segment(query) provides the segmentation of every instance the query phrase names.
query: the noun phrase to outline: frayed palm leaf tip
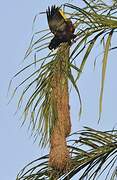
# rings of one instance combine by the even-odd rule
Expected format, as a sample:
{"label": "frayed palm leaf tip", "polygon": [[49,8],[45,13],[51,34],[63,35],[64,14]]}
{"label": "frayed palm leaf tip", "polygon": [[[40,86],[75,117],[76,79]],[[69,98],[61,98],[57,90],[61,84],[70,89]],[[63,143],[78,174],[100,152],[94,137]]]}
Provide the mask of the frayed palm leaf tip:
{"label": "frayed palm leaf tip", "polygon": [[50,7],[52,8],[48,7],[48,9],[46,11],[48,23],[50,30],[54,35],[54,37],[51,41],[49,45],[49,48],[50,50],[55,49],[62,43],[68,42],[69,44],[70,45],[71,45],[71,41],[77,36],[74,34],[75,28],[73,24],[69,18],[66,18],[65,14],[61,11],[59,7],[53,6]]}

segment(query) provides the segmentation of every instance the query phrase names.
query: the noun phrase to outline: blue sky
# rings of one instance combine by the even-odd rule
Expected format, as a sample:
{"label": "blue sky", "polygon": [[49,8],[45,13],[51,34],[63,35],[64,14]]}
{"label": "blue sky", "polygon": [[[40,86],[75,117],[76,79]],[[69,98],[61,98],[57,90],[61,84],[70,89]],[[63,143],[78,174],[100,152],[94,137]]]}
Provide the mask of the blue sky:
{"label": "blue sky", "polygon": [[[5,0],[1,2],[0,11],[0,53],[0,69],[1,84],[0,97],[0,113],[1,117],[0,134],[0,172],[1,180],[15,180],[16,175],[21,168],[29,162],[34,159],[42,155],[44,151],[40,150],[40,149],[36,143],[34,144],[32,139],[27,131],[27,127],[20,128],[19,116],[14,114],[16,107],[16,103],[17,97],[7,106],[8,100],[7,91],[9,82],[12,77],[16,72],[23,58],[25,51],[28,46],[31,36],[32,26],[32,22],[35,15],[40,11],[44,11],[48,5],[53,4],[59,4],[66,1],[44,0],[43,1],[35,0],[31,1],[27,0],[23,1],[23,0],[18,1],[14,0],[7,1]],[[100,85],[101,69],[102,60],[100,57],[94,72],[93,67],[93,61],[95,57],[96,52],[97,54],[98,46],[89,58],[87,65],[83,74],[80,80],[79,85],[84,106],[84,108],[81,120],[79,122],[77,117],[79,108],[77,104],[78,100],[76,100],[76,94],[71,93],[71,109],[72,129],[75,130],[81,129],[84,126],[88,126],[99,129],[103,130],[112,129],[117,122],[116,117],[117,88],[116,83],[116,69],[117,65],[116,56],[116,50],[110,53],[109,57],[105,87],[104,96],[103,108],[103,112],[101,121],[99,125],[97,124],[98,116],[98,105]],[[44,15],[41,24],[43,27],[46,20]]]}

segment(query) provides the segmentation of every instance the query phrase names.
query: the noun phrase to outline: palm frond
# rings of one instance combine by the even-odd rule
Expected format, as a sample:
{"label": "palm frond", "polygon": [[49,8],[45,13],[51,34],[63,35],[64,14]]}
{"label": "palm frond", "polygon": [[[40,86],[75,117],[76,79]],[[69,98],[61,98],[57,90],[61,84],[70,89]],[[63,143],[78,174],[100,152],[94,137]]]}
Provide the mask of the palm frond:
{"label": "palm frond", "polygon": [[79,132],[76,132],[71,135],[70,136],[68,142],[68,146],[71,156],[71,164],[70,169],[65,172],[56,171],[48,166],[48,155],[46,155],[30,163],[21,170],[17,177],[17,180],[23,180],[27,179],[31,180],[38,179],[57,179],[66,180],[71,178],[76,175],[79,177],[79,180],[84,178],[89,179],[96,179],[102,176],[104,180],[104,177],[109,180],[112,175],[112,178],[117,177],[116,170],[117,166],[117,130],[105,131],[106,132],[96,130],[88,127],[85,127],[85,129]]}
{"label": "palm frond", "polygon": [[[72,9],[71,18],[75,19],[76,32],[77,36],[76,41],[76,46],[75,43],[70,57],[72,62],[77,58],[78,60],[78,56],[81,60],[80,67],[81,72],[80,73],[79,71],[75,81],[76,83],[83,71],[88,58],[92,51],[95,47],[97,41],[99,42],[100,40],[100,48],[102,44],[103,46],[103,53],[102,74],[101,86],[99,104],[99,119],[100,121],[102,110],[102,105],[105,76],[106,74],[107,61],[109,52],[112,49],[111,46],[112,35],[116,33],[117,25],[117,12],[114,10],[117,8],[117,4],[113,4],[109,5],[105,3],[106,2],[100,0],[98,1],[87,0],[83,0],[84,4],[84,6],[82,7],[67,3],[64,5],[67,9],[69,12],[68,8]],[[83,58],[80,57],[81,53],[83,57]]]}
{"label": "palm frond", "polygon": [[[54,119],[56,115],[53,111],[53,104],[51,94],[51,87],[50,83],[53,77],[53,73],[55,69],[58,60],[58,52],[52,52],[48,53],[47,47],[50,40],[52,36],[48,30],[43,30],[33,34],[28,50],[26,52],[24,59],[25,59],[33,55],[34,61],[27,65],[16,74],[12,79],[17,79],[21,75],[26,73],[26,77],[18,84],[14,90],[13,97],[20,88],[24,88],[18,103],[18,108],[23,105],[24,109],[23,116],[24,114],[24,123],[26,119],[30,119],[30,127],[36,139],[41,133],[40,141],[44,147],[47,143],[53,127]],[[111,44],[110,44],[112,37],[116,32],[117,24],[117,20],[115,8],[116,4],[109,6],[101,0],[93,1],[83,0],[84,4],[84,7],[79,7],[68,3],[64,5],[68,12],[69,12],[68,8],[70,8],[70,17],[74,20],[74,24],[76,28],[76,42],[72,45],[71,53],[69,58],[68,71],[66,74],[67,78],[70,80],[78,95],[80,104],[80,110],[79,115],[81,115],[82,109],[82,103],[80,93],[76,83],[83,71],[88,60],[89,56],[95,47],[96,42],[100,40],[100,45],[104,44],[103,45],[104,56],[102,66],[102,75],[100,97],[100,105],[99,116],[101,116],[104,84],[106,72],[108,54],[111,49]],[[79,55],[83,54],[81,61],[79,61],[80,67],[74,64],[74,60],[79,58]],[[42,58],[41,56],[41,52],[48,55]],[[75,70],[77,74],[76,79],[74,75],[73,70]],[[31,69],[33,65],[36,65],[32,73]],[[104,46],[106,37],[106,44]],[[29,75],[27,77],[27,70]],[[29,96],[26,95],[29,94]]]}

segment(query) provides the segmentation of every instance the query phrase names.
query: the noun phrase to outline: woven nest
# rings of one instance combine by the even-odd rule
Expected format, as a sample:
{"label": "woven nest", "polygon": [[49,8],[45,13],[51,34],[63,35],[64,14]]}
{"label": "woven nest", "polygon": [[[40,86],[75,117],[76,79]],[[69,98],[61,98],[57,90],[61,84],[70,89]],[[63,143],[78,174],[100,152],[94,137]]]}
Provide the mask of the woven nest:
{"label": "woven nest", "polygon": [[69,151],[66,144],[65,138],[60,135],[61,134],[57,135],[59,134],[54,134],[54,138],[52,140],[52,144],[50,153],[49,158],[49,165],[54,169],[56,169],[60,171],[65,171],[69,168],[70,162],[70,161]]}

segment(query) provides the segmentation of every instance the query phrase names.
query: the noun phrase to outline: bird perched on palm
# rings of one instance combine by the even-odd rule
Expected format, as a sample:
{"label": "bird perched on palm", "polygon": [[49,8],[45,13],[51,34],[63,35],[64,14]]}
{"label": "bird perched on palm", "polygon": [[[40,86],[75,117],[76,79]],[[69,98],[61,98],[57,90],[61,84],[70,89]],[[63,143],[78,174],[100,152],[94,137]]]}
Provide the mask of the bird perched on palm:
{"label": "bird perched on palm", "polygon": [[49,6],[48,9],[46,11],[48,23],[49,27],[51,31],[54,35],[54,37],[51,41],[49,45],[49,48],[50,50],[55,49],[62,43],[67,42],[70,44],[71,44],[71,41],[77,36],[74,34],[75,28],[73,24],[70,19],[66,18],[64,14],[60,9],[59,7],[53,6],[50,8]]}

